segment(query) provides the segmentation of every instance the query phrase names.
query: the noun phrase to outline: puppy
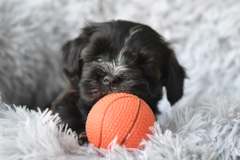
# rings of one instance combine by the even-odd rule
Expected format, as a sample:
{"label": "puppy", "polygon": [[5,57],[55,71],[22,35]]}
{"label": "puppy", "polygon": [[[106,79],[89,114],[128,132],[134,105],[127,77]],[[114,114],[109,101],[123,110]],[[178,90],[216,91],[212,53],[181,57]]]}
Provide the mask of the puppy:
{"label": "puppy", "polygon": [[64,71],[70,81],[69,88],[61,94],[52,104],[52,110],[60,115],[62,119],[68,126],[78,133],[84,132],[86,119],[89,112],[93,105],[101,98],[108,94],[116,92],[125,92],[133,94],[144,100],[151,108],[155,115],[158,113],[157,103],[162,97],[162,88],[165,87],[167,92],[167,98],[172,105],[182,97],[185,72],[176,59],[174,52],[164,38],[148,26],[142,24],[125,21],[112,21],[103,23],[91,23],[84,27],[81,34],[75,39],[66,43],[62,48],[63,54],[63,59],[65,67]]}

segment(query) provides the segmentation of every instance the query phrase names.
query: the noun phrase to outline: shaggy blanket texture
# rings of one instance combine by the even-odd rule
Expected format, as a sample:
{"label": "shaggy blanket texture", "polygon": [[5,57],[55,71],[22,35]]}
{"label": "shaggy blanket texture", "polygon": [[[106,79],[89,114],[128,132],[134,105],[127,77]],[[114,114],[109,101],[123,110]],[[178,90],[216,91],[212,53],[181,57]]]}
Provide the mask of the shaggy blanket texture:
{"label": "shaggy blanket texture", "polygon": [[[199,103],[189,107],[177,108],[173,109],[173,119],[168,119],[164,125],[159,125],[159,123],[155,123],[155,126],[151,128],[153,135],[149,135],[150,140],[141,142],[146,146],[143,150],[129,149],[116,145],[113,140],[112,148],[108,150],[95,148],[93,145],[79,146],[77,141],[77,137],[71,130],[59,131],[58,127],[64,130],[64,126],[60,125],[60,118],[56,115],[51,115],[51,111],[45,110],[44,112],[40,111],[30,111],[24,107],[13,107],[13,109],[2,104],[0,112],[0,159],[23,160],[21,159],[32,160],[42,159],[47,160],[56,159],[67,160],[96,159],[109,160],[136,159],[145,160],[149,159],[182,160],[213,160],[217,159],[224,160],[231,159],[236,160],[240,158],[240,102],[233,100],[229,101],[225,99],[210,98],[203,100]],[[2,108],[8,108],[6,111]]]}
{"label": "shaggy blanket texture", "polygon": [[[137,0],[90,0],[23,0],[0,0],[0,91],[2,99],[0,118],[0,159],[105,159],[218,159],[240,159],[239,136],[240,98],[240,0],[206,0],[170,0],[149,0],[145,1]],[[143,142],[146,146],[144,150],[137,150],[131,153],[127,152],[125,148],[115,145],[111,151],[99,150],[90,145],[82,147],[78,146],[75,135],[71,131],[59,132],[57,127],[61,120],[56,116],[52,116],[49,111],[43,111],[66,85],[67,81],[62,72],[60,48],[68,40],[78,36],[79,30],[87,20],[100,22],[114,19],[124,19],[147,24],[164,36],[173,46],[180,63],[185,67],[189,78],[186,80],[184,96],[172,109],[164,96],[158,105],[163,114],[159,117],[159,121],[152,130],[154,133],[149,142]],[[18,105],[25,105],[29,108],[41,108],[36,111],[31,111]],[[14,104],[18,107],[7,107],[6,103],[10,105]]]}

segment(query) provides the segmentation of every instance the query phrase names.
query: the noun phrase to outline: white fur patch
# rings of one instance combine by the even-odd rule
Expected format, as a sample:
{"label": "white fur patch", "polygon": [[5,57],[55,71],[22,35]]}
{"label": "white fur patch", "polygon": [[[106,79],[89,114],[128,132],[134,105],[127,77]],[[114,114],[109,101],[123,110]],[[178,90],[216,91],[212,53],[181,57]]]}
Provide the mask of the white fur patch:
{"label": "white fur patch", "polygon": [[128,46],[128,44],[133,35],[136,34],[136,33],[141,31],[143,29],[139,26],[138,26],[131,28],[129,31],[129,36],[125,39],[123,48],[121,50],[117,59],[118,59],[118,62],[122,62],[123,58],[124,58],[124,54]]}
{"label": "white fur patch", "polygon": [[102,66],[106,72],[107,72],[112,75],[118,75],[128,70],[127,66],[126,65],[122,65],[118,63],[117,64],[115,60],[111,61],[113,62],[105,62],[101,63],[103,64]]}

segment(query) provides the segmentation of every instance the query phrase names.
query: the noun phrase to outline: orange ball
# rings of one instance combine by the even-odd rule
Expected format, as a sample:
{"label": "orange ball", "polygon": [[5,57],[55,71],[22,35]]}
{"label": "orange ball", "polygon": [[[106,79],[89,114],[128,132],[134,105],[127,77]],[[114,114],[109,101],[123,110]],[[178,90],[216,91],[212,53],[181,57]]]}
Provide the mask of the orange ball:
{"label": "orange ball", "polygon": [[150,108],[143,100],[136,96],[131,94],[123,93],[113,93],[104,97],[97,102],[93,107],[89,113],[87,118],[86,127],[86,131],[89,142],[96,146],[96,147],[103,148],[107,149],[109,144],[114,140],[117,135],[117,144],[124,145],[128,148],[139,148],[139,145],[142,139],[148,140],[147,134],[153,134],[149,129],[149,127],[154,125],[155,120],[155,116]]}

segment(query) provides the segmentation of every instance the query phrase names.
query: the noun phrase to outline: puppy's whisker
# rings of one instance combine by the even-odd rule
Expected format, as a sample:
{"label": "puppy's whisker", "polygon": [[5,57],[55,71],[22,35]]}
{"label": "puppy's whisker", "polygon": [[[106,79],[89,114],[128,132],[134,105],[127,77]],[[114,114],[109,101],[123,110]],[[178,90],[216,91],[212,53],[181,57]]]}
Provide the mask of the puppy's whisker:
{"label": "puppy's whisker", "polygon": [[148,93],[152,96],[158,98],[162,98],[151,93],[149,85],[149,83],[146,79],[145,83],[147,84]]}

